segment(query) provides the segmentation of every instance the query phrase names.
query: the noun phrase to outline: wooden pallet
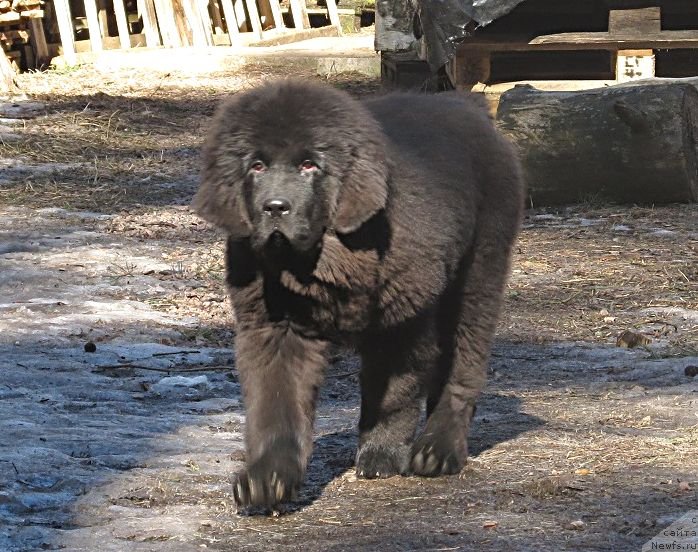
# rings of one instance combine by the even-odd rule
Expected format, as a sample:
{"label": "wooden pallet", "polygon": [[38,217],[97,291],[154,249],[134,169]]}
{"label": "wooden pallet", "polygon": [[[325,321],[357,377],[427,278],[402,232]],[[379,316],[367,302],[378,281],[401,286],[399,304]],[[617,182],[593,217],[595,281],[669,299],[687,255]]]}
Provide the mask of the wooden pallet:
{"label": "wooden pallet", "polygon": [[[291,12],[292,27],[287,27],[279,0],[137,0],[138,14],[127,13],[123,0],[113,0],[114,12],[117,25],[117,37],[104,36],[105,18],[97,0],[81,0],[84,2],[86,25],[89,35],[89,51],[96,52],[113,48],[115,37],[121,49],[127,49],[144,42],[147,47],[203,47],[228,44],[232,45],[247,44],[277,39],[287,41],[291,35],[302,37],[310,28],[308,13],[304,0],[287,0],[287,9]],[[82,42],[76,43],[74,34],[75,26],[70,4],[71,0],[53,0],[63,56],[68,65],[77,63],[76,53],[86,49],[87,43]],[[335,0],[327,0],[327,13],[335,36],[341,35],[341,24]],[[128,18],[135,19],[142,21],[142,29],[134,33]]]}
{"label": "wooden pallet", "polygon": [[[655,50],[688,49],[698,49],[698,22],[695,29],[670,30],[662,28],[662,6],[646,8],[612,9],[607,11],[607,29],[595,30],[598,25],[598,14],[593,14],[595,19],[590,19],[590,30],[562,32],[532,36],[521,33],[526,28],[511,22],[509,26],[496,23],[481,32],[477,31],[458,46],[455,57],[446,68],[450,78],[456,88],[470,88],[476,84],[491,82],[492,70],[492,60],[498,56],[537,53],[569,53],[575,53],[593,55],[593,51],[608,53],[609,71],[620,81],[632,78],[645,78],[654,76],[655,64]],[[538,62],[545,58],[540,56]]]}

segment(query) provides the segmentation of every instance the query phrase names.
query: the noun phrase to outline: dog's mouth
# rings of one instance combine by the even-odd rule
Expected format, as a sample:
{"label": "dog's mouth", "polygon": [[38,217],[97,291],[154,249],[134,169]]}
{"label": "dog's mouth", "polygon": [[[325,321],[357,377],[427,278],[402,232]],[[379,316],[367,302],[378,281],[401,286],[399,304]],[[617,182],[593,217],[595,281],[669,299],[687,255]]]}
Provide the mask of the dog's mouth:
{"label": "dog's mouth", "polygon": [[264,249],[266,253],[272,254],[291,249],[291,244],[289,239],[279,228],[274,228],[267,238],[264,244]]}
{"label": "dog's mouth", "polygon": [[289,252],[304,253],[316,249],[320,240],[316,239],[307,231],[299,231],[290,236],[280,228],[275,226],[268,235],[262,246],[267,254],[277,254],[281,252]]}
{"label": "dog's mouth", "polygon": [[301,237],[290,238],[280,230],[273,230],[269,235],[259,251],[262,262],[267,269],[272,271],[289,270],[300,279],[308,277],[313,271],[321,251],[320,243],[311,239],[310,235]]}

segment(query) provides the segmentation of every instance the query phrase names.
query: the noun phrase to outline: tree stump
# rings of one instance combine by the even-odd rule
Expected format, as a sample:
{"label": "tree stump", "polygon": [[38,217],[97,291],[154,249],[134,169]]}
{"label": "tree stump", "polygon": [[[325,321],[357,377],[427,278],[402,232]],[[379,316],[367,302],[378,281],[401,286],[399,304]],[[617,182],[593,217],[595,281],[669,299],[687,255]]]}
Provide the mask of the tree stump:
{"label": "tree stump", "polygon": [[498,126],[517,144],[525,171],[531,200],[534,205],[573,203],[593,199],[607,200],[622,203],[651,204],[698,201],[698,90],[690,82],[664,81],[624,85],[577,92],[544,92],[527,85],[518,86],[502,95],[497,113]]}

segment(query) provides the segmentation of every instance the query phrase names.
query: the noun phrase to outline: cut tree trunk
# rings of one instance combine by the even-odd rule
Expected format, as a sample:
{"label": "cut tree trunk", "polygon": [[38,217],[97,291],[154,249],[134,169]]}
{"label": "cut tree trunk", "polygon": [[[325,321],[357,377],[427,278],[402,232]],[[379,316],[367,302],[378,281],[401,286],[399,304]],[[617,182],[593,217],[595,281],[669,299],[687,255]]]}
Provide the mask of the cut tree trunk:
{"label": "cut tree trunk", "polygon": [[625,203],[651,204],[698,201],[698,90],[690,83],[678,80],[624,85],[577,92],[544,92],[527,85],[518,86],[502,95],[497,112],[498,127],[514,141],[520,153],[529,189],[529,195],[534,206],[572,203],[596,199]]}

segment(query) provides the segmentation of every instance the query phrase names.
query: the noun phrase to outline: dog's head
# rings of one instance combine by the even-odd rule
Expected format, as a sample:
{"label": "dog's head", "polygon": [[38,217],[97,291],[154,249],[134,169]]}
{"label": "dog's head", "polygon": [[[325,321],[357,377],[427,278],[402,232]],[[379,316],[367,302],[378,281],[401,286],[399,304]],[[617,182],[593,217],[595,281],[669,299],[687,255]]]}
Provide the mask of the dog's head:
{"label": "dog's head", "polygon": [[342,234],[352,233],[386,205],[388,172],[385,139],[381,129],[366,109],[348,95],[330,87],[289,80],[265,85],[234,97],[219,109],[203,151],[204,163],[200,187],[192,204],[201,216],[226,230],[233,238],[249,237],[254,248],[259,251],[285,246],[299,252],[309,252],[319,247],[324,232],[330,229]]}

